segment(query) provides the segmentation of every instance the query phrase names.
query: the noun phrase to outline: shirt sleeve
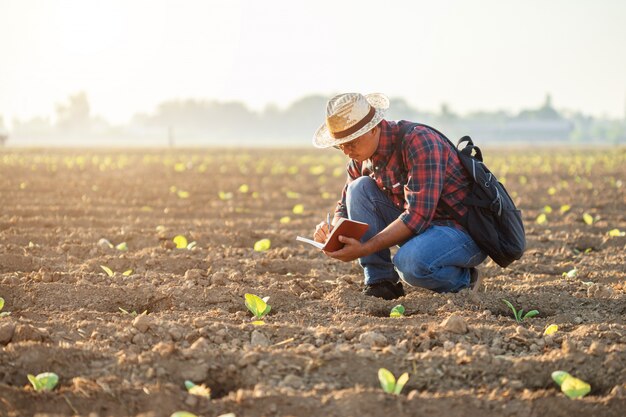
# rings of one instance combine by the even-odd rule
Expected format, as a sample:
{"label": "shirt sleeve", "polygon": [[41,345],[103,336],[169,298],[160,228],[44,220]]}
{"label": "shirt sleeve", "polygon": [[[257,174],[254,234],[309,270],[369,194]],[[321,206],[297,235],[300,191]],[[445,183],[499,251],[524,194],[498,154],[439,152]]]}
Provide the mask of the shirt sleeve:
{"label": "shirt sleeve", "polygon": [[343,189],[341,199],[337,203],[334,216],[335,218],[339,217],[348,218],[347,208],[346,203],[347,189],[350,183],[357,178],[361,176],[360,164],[353,160],[351,160],[348,164],[346,168],[347,175],[346,182]]}
{"label": "shirt sleeve", "polygon": [[442,192],[445,178],[447,155],[447,148],[439,137],[429,129],[416,129],[413,134],[407,135],[403,151],[406,155],[407,167],[407,182],[404,188],[405,199],[407,203],[405,211],[399,217],[413,233],[418,234],[426,230],[434,217],[438,202]]}

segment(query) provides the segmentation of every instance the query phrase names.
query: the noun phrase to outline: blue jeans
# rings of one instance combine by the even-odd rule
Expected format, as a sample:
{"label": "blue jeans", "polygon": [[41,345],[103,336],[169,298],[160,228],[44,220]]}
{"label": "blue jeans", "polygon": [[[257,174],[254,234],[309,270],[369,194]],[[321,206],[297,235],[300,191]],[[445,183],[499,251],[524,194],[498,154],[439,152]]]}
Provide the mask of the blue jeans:
{"label": "blue jeans", "polygon": [[[359,263],[363,267],[366,285],[388,280],[395,283],[400,278],[410,285],[422,287],[438,292],[455,292],[469,286],[470,276],[469,268],[477,266],[487,258],[467,232],[452,227],[431,225],[428,229],[402,243],[392,261],[390,249],[386,249],[359,259]],[[348,186],[346,203],[349,218],[368,223],[370,228],[360,241],[364,242],[376,235],[399,217],[403,210],[395,206],[385,193],[381,191],[370,177],[364,176],[358,178]]]}

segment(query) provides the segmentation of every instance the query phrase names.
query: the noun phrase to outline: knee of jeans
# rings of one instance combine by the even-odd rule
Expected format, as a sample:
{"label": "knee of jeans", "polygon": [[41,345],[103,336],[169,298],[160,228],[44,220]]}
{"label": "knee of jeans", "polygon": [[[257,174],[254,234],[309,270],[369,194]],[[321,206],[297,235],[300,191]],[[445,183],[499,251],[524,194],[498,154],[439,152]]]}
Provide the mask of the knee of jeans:
{"label": "knee of jeans", "polygon": [[432,272],[428,266],[410,254],[404,252],[400,249],[395,255],[393,259],[393,263],[395,267],[399,273],[406,277],[418,278],[427,276],[431,274]]}
{"label": "knee of jeans", "polygon": [[347,190],[347,202],[348,204],[367,199],[367,197],[377,186],[374,180],[368,176],[363,176],[356,179],[349,184]]}

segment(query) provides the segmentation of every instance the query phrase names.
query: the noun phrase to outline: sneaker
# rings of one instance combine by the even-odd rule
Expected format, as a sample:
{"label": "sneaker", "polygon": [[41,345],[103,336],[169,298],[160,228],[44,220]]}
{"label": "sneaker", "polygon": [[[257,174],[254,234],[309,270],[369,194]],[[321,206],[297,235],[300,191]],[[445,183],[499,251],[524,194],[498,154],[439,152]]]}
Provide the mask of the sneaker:
{"label": "sneaker", "polygon": [[395,284],[390,281],[384,281],[373,284],[366,285],[363,291],[364,295],[371,296],[381,298],[387,300],[392,300],[401,297],[405,295],[403,288],[402,283],[399,281]]}
{"label": "sneaker", "polygon": [[478,292],[482,285],[482,277],[478,270],[475,268],[470,268],[470,288],[472,292]]}

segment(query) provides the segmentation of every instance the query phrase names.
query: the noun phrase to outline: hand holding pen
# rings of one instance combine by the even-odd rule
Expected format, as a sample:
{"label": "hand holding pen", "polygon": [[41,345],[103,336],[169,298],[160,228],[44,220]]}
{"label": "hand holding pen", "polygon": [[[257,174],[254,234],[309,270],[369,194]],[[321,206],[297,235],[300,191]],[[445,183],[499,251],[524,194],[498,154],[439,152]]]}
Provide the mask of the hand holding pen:
{"label": "hand holding pen", "polygon": [[316,227],[314,235],[314,240],[321,243],[326,242],[328,236],[332,228],[330,214],[328,211],[325,222],[320,222]]}

